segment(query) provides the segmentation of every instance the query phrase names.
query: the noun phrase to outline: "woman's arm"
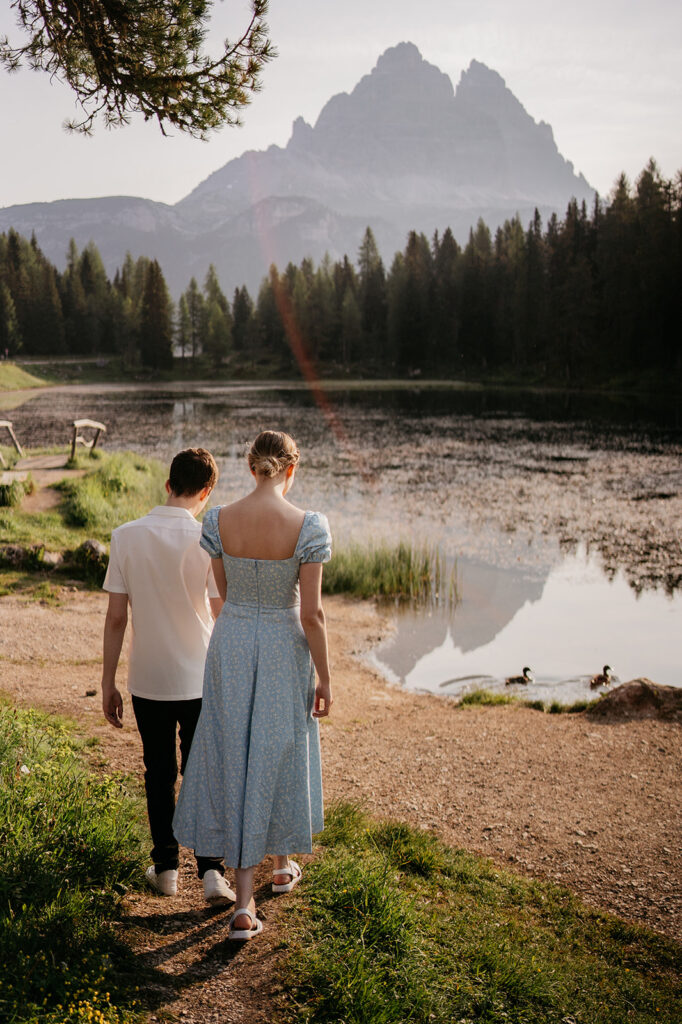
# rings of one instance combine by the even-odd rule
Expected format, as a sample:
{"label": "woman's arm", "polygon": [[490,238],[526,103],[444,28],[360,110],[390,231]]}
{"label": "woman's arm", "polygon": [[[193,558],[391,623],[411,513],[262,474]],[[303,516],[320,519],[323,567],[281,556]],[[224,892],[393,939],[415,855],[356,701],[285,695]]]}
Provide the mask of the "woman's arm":
{"label": "woman's arm", "polygon": [[[227,589],[227,584],[225,571],[222,556],[220,557],[211,559],[211,563],[215,582],[221,598],[222,602],[226,601]],[[218,612],[221,611],[219,607]]]}
{"label": "woman's arm", "polygon": [[322,563],[310,562],[301,564],[299,574],[301,603],[300,612],[301,624],[307,640],[318,678],[315,694],[315,704],[314,717],[324,717],[328,715],[333,702],[331,691],[326,625],[321,598]]}

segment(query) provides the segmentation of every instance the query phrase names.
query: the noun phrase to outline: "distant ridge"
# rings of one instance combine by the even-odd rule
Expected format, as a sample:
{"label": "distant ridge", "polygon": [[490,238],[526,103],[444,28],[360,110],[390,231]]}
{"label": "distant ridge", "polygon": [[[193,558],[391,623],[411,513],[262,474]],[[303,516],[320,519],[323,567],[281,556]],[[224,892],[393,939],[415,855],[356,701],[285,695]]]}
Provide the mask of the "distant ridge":
{"label": "distant ridge", "polygon": [[590,200],[595,193],[557,149],[550,125],[533,120],[496,72],[475,59],[463,73],[455,91],[448,76],[423,59],[415,44],[404,42],[385,51],[351,92],[334,95],[325,105],[313,127],[298,117],[287,146],[249,151],[214,172],[174,207],[128,196],[13,206],[0,210],[0,231],[12,227],[28,236],[33,230],[47,256],[62,266],[70,236],[82,247],[92,238],[98,246],[109,274],[121,264],[126,251],[159,259],[175,295],[185,288],[192,274],[201,279],[212,261],[226,290],[245,283],[254,291],[270,264],[347,254],[354,259],[366,224],[371,224],[385,259],[404,246],[406,233],[413,228],[430,234],[450,226],[461,242],[480,216],[493,228],[518,212],[525,223],[537,206],[544,217],[554,210],[562,214],[570,197]]}

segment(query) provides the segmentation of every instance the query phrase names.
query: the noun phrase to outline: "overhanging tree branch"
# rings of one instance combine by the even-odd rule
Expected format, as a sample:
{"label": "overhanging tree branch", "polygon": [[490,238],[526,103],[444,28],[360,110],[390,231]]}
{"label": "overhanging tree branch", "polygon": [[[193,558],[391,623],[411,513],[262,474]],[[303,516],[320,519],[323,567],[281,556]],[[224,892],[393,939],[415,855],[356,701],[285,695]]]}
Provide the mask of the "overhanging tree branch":
{"label": "overhanging tree branch", "polygon": [[13,46],[7,37],[0,38],[0,62],[10,73],[25,65],[66,82],[74,91],[83,116],[65,123],[68,129],[90,134],[99,115],[109,127],[128,123],[131,113],[140,112],[146,120],[156,118],[164,134],[171,127],[203,139],[214,129],[241,124],[239,113],[261,87],[260,76],[265,64],[275,56],[265,20],[269,0],[251,0],[250,20],[238,41],[224,40],[222,54],[216,58],[202,52],[212,0],[15,0],[11,5],[28,39],[22,46]]}

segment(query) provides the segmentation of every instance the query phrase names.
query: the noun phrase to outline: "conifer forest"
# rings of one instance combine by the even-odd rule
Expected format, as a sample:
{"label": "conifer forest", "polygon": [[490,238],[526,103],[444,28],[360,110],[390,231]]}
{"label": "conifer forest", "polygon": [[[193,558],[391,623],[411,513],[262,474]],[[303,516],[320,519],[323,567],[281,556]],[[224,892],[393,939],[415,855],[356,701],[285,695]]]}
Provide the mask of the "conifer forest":
{"label": "conifer forest", "polygon": [[207,370],[229,377],[230,367],[295,375],[306,363],[322,372],[385,377],[483,375],[501,373],[580,386],[625,375],[674,374],[682,370],[682,171],[674,181],[665,180],[652,160],[632,186],[622,174],[607,201],[597,198],[590,209],[571,200],[562,219],[554,215],[544,225],[537,213],[529,225],[512,218],[494,233],[480,220],[462,247],[448,228],[430,238],[411,231],[404,249],[385,267],[369,227],[355,255],[271,268],[255,296],[239,286],[228,299],[212,266],[200,284],[193,278],[176,303],[172,301],[158,261],[129,255],[110,280],[94,242],[79,251],[72,241],[63,272],[44,256],[35,238],[27,240],[11,229],[0,237],[0,357],[117,356],[128,371],[168,371],[178,359],[186,369]]}

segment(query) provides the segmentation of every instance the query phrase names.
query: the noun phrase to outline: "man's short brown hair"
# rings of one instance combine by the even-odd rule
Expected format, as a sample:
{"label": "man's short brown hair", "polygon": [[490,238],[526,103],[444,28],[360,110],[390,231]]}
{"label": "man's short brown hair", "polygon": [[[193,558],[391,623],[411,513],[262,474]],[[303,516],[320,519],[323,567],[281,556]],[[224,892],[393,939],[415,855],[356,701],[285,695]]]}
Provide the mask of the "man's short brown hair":
{"label": "man's short brown hair", "polygon": [[169,482],[171,490],[176,497],[196,495],[206,487],[213,489],[218,479],[218,469],[212,454],[205,448],[189,448],[178,453],[173,459],[170,467]]}

